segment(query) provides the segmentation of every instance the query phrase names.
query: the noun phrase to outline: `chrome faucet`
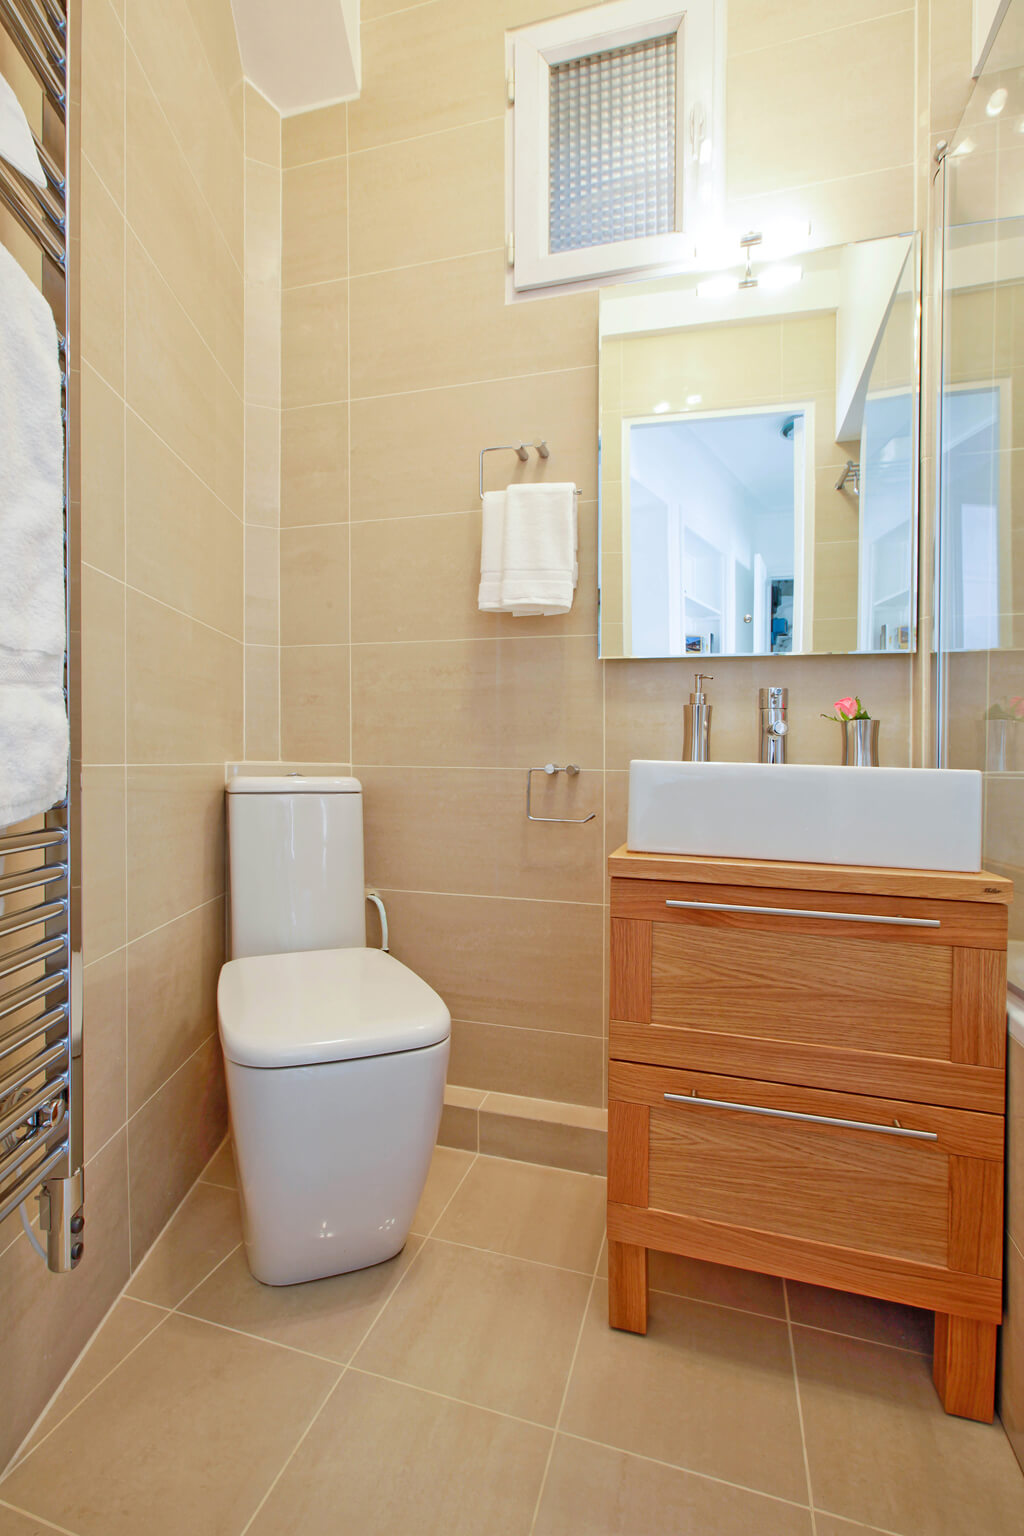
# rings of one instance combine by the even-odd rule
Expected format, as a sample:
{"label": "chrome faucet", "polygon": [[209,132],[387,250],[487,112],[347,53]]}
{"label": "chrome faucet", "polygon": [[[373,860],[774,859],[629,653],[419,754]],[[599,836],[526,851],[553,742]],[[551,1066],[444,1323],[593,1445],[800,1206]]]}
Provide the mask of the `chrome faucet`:
{"label": "chrome faucet", "polygon": [[788,689],[780,687],[767,687],[759,689],[760,741],[759,761],[763,763],[785,764],[788,732]]}

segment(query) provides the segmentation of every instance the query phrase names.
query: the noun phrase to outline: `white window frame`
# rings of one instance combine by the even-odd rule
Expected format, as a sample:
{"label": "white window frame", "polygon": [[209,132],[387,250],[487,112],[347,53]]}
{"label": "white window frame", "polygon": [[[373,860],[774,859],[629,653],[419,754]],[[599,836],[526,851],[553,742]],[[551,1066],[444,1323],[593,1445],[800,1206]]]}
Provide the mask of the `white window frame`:
{"label": "white window frame", "polygon": [[[515,291],[692,263],[698,231],[719,213],[724,175],[724,0],[682,0],[674,6],[664,0],[613,0],[606,4],[519,30],[508,37],[512,157],[510,253]],[[676,230],[670,233],[555,253],[549,251],[549,71],[554,64],[676,33],[677,42],[676,174]]]}

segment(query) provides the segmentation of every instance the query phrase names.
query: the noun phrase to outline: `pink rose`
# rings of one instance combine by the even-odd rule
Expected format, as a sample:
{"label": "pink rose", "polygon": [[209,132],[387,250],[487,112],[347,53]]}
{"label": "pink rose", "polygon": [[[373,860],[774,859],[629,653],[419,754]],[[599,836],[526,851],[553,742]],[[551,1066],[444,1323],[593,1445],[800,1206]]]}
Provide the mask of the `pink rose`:
{"label": "pink rose", "polygon": [[858,705],[856,699],[852,697],[846,697],[835,701],[834,708],[837,714],[843,719],[852,719],[857,715],[858,709]]}

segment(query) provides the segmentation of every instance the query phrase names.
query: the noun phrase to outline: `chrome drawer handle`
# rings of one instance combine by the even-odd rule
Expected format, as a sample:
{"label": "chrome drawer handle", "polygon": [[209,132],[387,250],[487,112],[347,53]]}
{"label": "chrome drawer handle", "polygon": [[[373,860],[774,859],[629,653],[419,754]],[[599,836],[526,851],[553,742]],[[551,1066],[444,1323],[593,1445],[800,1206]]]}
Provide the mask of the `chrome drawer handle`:
{"label": "chrome drawer handle", "polygon": [[929,928],[940,928],[941,920],[896,916],[888,916],[788,908],[739,905],[702,901],[666,900],[665,905],[670,908],[681,908],[742,913],[758,915],[780,915],[860,923],[883,924]]}
{"label": "chrome drawer handle", "polygon": [[708,1098],[698,1095],[695,1090],[691,1095],[664,1093],[664,1099],[676,1103],[714,1107],[766,1117],[881,1133],[904,1138],[934,1141],[938,1140],[937,1133],[904,1128],[897,1122],[888,1124],[854,1121],[846,1119],[776,1109]]}

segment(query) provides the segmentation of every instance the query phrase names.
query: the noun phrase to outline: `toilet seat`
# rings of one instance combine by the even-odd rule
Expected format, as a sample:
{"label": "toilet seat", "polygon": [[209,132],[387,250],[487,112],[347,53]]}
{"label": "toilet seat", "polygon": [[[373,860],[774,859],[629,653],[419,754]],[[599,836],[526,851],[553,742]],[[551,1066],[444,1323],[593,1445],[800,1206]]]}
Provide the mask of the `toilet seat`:
{"label": "toilet seat", "polygon": [[377,949],[347,948],[252,956],[228,962],[221,970],[218,988],[218,1008],[222,1046],[229,1061],[252,1068],[294,1067],[380,1056],[421,1049],[449,1039],[450,1013],[441,998],[421,978],[389,954]]}

